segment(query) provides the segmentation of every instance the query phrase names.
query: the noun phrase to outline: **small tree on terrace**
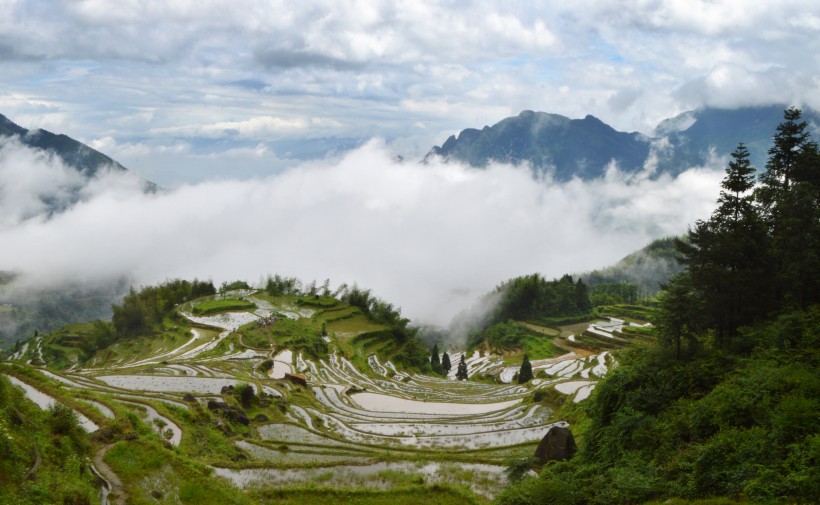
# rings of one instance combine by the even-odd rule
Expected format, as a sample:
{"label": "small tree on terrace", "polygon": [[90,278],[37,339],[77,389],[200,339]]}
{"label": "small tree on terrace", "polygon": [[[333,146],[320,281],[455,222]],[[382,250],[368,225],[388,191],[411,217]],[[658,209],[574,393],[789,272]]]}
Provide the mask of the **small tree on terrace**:
{"label": "small tree on terrace", "polygon": [[247,383],[241,383],[236,386],[235,390],[239,393],[239,399],[244,408],[248,408],[251,404],[255,397],[255,391],[252,385]]}
{"label": "small tree on terrace", "polygon": [[468,380],[468,370],[464,354],[462,354],[461,357],[456,376],[457,380]]}
{"label": "small tree on terrace", "polygon": [[527,354],[525,354],[523,358],[522,364],[518,376],[518,383],[522,384],[532,380],[533,376],[532,367]]}
{"label": "small tree on terrace", "polygon": [[431,355],[431,367],[434,372],[439,374],[443,372],[443,369],[441,363],[437,344],[435,344],[432,350]]}
{"label": "small tree on terrace", "polygon": [[443,354],[441,361],[441,366],[445,373],[449,372],[451,368],[452,367],[450,358],[448,353],[445,351]]}

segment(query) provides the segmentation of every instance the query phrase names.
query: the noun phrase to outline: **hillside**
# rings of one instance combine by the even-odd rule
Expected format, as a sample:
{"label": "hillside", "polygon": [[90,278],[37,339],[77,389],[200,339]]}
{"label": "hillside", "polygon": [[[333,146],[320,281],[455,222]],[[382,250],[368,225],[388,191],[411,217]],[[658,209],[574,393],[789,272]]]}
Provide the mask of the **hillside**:
{"label": "hillside", "polygon": [[[559,336],[560,330],[532,326],[532,335],[550,355],[533,355],[534,379],[525,384],[511,384],[519,366],[500,355],[446,348],[454,363],[450,374],[431,374],[427,348],[420,364],[412,358],[415,338],[393,306],[354,286],[335,295],[276,276],[261,291],[233,285],[218,293],[209,282],[173,281],[131,292],[115,308],[112,322],[72,324],[21,343],[0,370],[0,426],[7,426],[6,478],[0,480],[0,492],[22,503],[36,503],[38,490],[50,485],[55,497],[72,496],[75,502],[95,502],[101,490],[112,503],[150,503],[168,500],[185,503],[307,503],[330,498],[340,503],[487,503],[508,483],[509,461],[527,459],[550,426],[566,426],[554,413],[565,403],[582,402],[616,361],[611,351],[595,352],[594,340],[573,351],[571,339]],[[94,463],[77,468],[73,478],[53,478],[65,459],[87,457]],[[51,449],[59,429],[77,439],[72,454]],[[12,386],[24,387],[29,398],[62,406],[39,411],[21,398],[23,392]],[[25,403],[26,428],[17,422],[20,402]],[[455,380],[456,370],[462,361],[468,380]],[[24,442],[23,428],[37,433]]]}
{"label": "hillside", "polygon": [[620,354],[620,366],[595,388],[585,409],[574,412],[574,420],[585,428],[584,441],[576,457],[565,463],[545,467],[538,478],[526,478],[503,492],[500,504],[555,503],[559,504],[670,503],[687,500],[709,503],[819,503],[820,495],[820,383],[816,371],[820,361],[820,263],[816,262],[820,233],[820,180],[817,175],[820,150],[809,134],[798,109],[789,108],[775,131],[775,147],[757,188],[748,150],[736,148],[728,165],[716,211],[706,220],[698,221],[676,248],[686,269],[669,280],[653,314],[656,342]]}
{"label": "hillside", "polygon": [[637,286],[639,296],[653,296],[661,289],[661,285],[683,270],[683,266],[678,261],[678,253],[675,247],[675,237],[666,237],[652,242],[643,248],[628,255],[611,266],[601,269],[575,275],[592,288],[605,284],[616,284],[627,283]]}

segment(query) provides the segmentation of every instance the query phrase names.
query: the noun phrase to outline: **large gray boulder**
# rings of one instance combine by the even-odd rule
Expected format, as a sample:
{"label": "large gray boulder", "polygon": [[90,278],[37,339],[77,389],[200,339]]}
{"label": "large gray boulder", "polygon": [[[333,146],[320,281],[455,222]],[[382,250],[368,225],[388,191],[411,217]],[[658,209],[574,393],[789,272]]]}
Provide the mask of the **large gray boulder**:
{"label": "large gray boulder", "polygon": [[535,452],[535,457],[541,465],[549,461],[560,461],[570,459],[575,453],[577,448],[572,434],[568,427],[559,425],[551,427],[542,439]]}

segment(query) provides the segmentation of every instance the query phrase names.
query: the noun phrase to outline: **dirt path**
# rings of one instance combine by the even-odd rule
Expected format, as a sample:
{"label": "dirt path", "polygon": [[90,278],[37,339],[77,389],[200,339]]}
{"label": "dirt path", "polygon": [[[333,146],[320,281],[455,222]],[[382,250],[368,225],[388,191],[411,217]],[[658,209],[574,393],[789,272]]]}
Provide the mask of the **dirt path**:
{"label": "dirt path", "polygon": [[37,471],[42,463],[42,459],[41,454],[36,444],[34,448],[35,454],[35,459],[34,463],[32,467],[23,479],[26,480],[34,479]]}
{"label": "dirt path", "polygon": [[107,495],[111,499],[110,502],[114,505],[125,505],[128,501],[128,496],[118,476],[113,471],[104,461],[104,455],[116,444],[108,444],[98,450],[93,459],[94,465],[107,484],[108,491]]}

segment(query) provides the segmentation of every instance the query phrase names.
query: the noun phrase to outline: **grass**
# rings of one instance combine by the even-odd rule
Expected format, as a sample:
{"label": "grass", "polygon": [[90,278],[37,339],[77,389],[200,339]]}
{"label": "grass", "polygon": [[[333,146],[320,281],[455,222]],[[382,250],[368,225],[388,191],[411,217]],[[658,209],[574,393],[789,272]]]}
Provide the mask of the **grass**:
{"label": "grass", "polygon": [[223,481],[209,478],[210,472],[204,465],[184,460],[171,451],[144,439],[117,443],[105,456],[105,461],[122,480],[129,495],[129,503],[137,505],[158,503],[152,493],[158,493],[172,504],[174,496],[183,503],[195,505],[215,503],[228,504],[248,504],[253,503],[249,498],[235,487],[228,485]]}
{"label": "grass", "polygon": [[334,307],[340,303],[339,301],[332,297],[326,296],[317,296],[313,297],[309,296],[303,296],[295,298],[298,305],[314,307],[321,308],[330,308]]}
{"label": "grass", "polygon": [[207,315],[230,311],[246,311],[256,309],[256,305],[248,300],[240,299],[214,299],[201,302],[193,306],[192,313],[196,315]]}
{"label": "grass", "polygon": [[356,314],[355,316],[337,320],[327,323],[327,332],[336,333],[338,338],[342,340],[348,340],[351,338],[364,333],[385,330],[386,326],[371,322],[363,314]]}
{"label": "grass", "polygon": [[281,317],[275,323],[268,327],[252,325],[244,328],[243,342],[248,346],[260,348],[270,347],[273,343],[279,348],[286,348],[295,352],[304,351],[311,357],[324,356],[327,352],[327,345],[321,336],[321,325],[315,321],[302,318],[298,320]]}
{"label": "grass", "polygon": [[642,305],[618,304],[617,305],[601,306],[595,308],[595,313],[601,317],[613,317],[639,323],[643,323],[652,320],[656,311],[654,307]]}
{"label": "grass", "polygon": [[451,505],[476,504],[481,503],[477,498],[461,490],[440,485],[426,486],[418,486],[388,490],[360,489],[324,489],[312,487],[303,487],[283,489],[266,489],[253,492],[253,496],[264,502],[273,502],[283,505],[312,505],[318,503],[328,502],[340,505],[344,504],[355,505],[415,505],[422,503],[429,505]]}

